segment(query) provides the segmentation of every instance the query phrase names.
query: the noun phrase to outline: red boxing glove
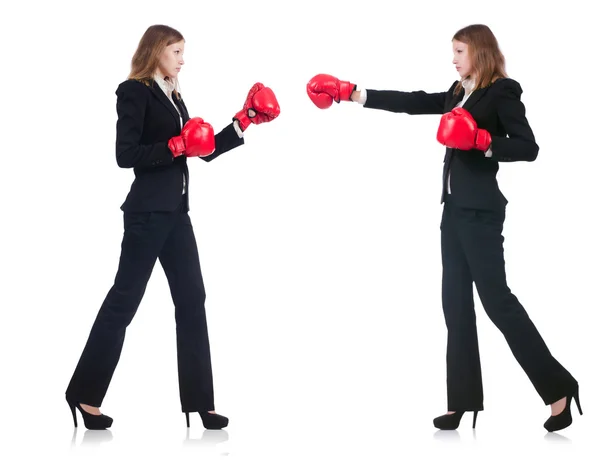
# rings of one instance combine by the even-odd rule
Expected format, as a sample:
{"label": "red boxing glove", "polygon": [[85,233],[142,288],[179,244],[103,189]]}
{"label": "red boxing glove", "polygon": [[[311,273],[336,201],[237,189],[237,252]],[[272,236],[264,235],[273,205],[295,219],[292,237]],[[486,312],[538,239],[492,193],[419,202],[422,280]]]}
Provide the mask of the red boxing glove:
{"label": "red boxing glove", "polygon": [[168,144],[169,148],[172,151],[174,158],[184,154],[188,157],[204,157],[213,153],[215,149],[215,145],[214,130],[212,126],[199,117],[195,117],[188,120],[184,126],[180,135],[170,139]]}
{"label": "red boxing glove", "polygon": [[437,137],[438,142],[448,147],[463,150],[479,149],[477,150],[487,151],[491,143],[491,135],[486,129],[478,129],[475,121],[469,112],[462,108],[454,108],[451,112],[445,113],[442,117],[438,128]]}
{"label": "red boxing glove", "polygon": [[242,131],[244,131],[251,123],[258,124],[269,122],[276,118],[280,113],[280,108],[277,100],[273,92],[269,87],[265,87],[262,83],[258,82],[253,85],[248,94],[244,106],[232,119],[237,120]]}
{"label": "red boxing glove", "polygon": [[348,81],[342,81],[328,74],[318,74],[311,79],[307,84],[306,88],[308,96],[317,107],[321,109],[325,109],[330,107],[334,100],[337,104],[341,101],[351,101],[350,97],[357,86]]}

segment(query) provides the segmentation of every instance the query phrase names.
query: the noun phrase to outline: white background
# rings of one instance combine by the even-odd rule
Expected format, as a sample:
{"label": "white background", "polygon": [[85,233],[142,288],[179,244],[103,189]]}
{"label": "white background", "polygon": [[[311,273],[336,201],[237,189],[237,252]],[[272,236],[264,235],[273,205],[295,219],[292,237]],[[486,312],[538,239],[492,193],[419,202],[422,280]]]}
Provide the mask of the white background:
{"label": "white background", "polygon": [[[600,42],[591,2],[493,2],[189,1],[144,1],[128,2],[4,2],[2,8],[2,239],[0,447],[13,460],[38,458],[81,460],[177,459],[182,460],[362,460],[529,460],[597,460],[598,373],[598,214],[597,59]],[[459,28],[474,23],[487,23],[498,38],[510,76],[521,83],[528,118],[541,150],[535,163],[501,164],[498,180],[509,202],[504,235],[509,286],[525,307],[553,353],[579,381],[584,416],[574,415],[574,425],[552,436],[541,425],[550,414],[477,299],[476,303],[486,405],[473,432],[469,413],[457,432],[438,432],[430,421],[445,410],[445,326],[441,309],[440,198],[443,150],[435,138],[439,117],[385,113],[348,102],[319,111],[306,96],[305,84],[316,73],[328,73],[371,89],[445,91],[457,77],[452,62],[451,37]],[[209,163],[191,160],[191,211],[205,280],[217,410],[232,419],[225,431],[205,432],[197,414],[187,432],[178,397],[174,311],[163,269],[157,264],[145,296],[127,334],[122,356],[101,410],[116,420],[109,432],[86,431],[81,422],[76,433],[63,395],[99,308],[115,277],[123,229],[121,206],[133,178],[132,170],[119,169],[114,158],[116,88],[127,76],[132,55],[146,27],[160,22],[179,29],[187,40],[180,82],[188,110],[221,130],[242,106],[248,90],[257,80],[274,89],[282,110],[278,120],[246,130],[246,144]]]}

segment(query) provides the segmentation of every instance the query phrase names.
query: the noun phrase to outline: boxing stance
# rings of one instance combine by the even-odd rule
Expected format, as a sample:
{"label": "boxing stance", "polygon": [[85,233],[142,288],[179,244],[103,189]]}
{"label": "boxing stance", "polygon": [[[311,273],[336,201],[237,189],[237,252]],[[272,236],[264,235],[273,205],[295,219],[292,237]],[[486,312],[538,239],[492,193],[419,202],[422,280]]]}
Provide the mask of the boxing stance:
{"label": "boxing stance", "polygon": [[465,411],[474,411],[473,428],[479,411],[483,410],[483,390],[474,305],[473,282],[476,287],[485,311],[505,337],[514,356],[546,405],[551,405],[551,415],[543,425],[550,432],[567,427],[572,421],[570,410],[571,398],[575,399],[580,412],[577,381],[553,356],[520,302],[507,285],[503,252],[503,226],[507,201],[499,189],[496,177],[500,162],[535,161],[539,149],[525,114],[525,108],[520,99],[522,92],[520,84],[506,75],[503,56],[490,29],[483,25],[472,25],[457,31],[452,40],[455,67],[460,77],[447,91],[436,93],[359,89],[356,84],[325,74],[316,75],[307,84],[308,96],[318,108],[327,109],[335,102],[355,101],[367,108],[407,114],[437,114],[441,116],[436,138],[446,149],[444,161],[442,193],[443,212],[441,221],[442,287],[442,302],[447,330],[447,413],[434,419],[434,425],[441,429],[456,429]]}
{"label": "boxing stance", "polygon": [[133,168],[136,177],[121,209],[124,213],[124,233],[116,278],[99,311],[66,392],[66,398],[77,427],[76,408],[81,412],[86,427],[90,429],[107,429],[114,420],[99,410],[120,357],[127,327],[132,320],[141,301],[156,261],[160,261],[166,275],[175,307],[179,388],[181,405],[189,426],[189,412],[199,412],[206,429],[219,429],[228,425],[228,418],[215,412],[212,370],[205,309],[205,292],[194,232],[189,215],[189,181],[188,158],[199,158],[208,162],[244,143],[243,133],[250,125],[270,122],[279,116],[280,108],[272,90],[258,82],[250,89],[243,107],[233,117],[233,121],[216,135],[212,126],[201,117],[190,118],[185,104],[178,89],[178,75],[183,65],[184,39],[178,31],[167,26],[155,25],[146,30],[133,57],[130,76],[117,88],[116,161],[121,168]]}

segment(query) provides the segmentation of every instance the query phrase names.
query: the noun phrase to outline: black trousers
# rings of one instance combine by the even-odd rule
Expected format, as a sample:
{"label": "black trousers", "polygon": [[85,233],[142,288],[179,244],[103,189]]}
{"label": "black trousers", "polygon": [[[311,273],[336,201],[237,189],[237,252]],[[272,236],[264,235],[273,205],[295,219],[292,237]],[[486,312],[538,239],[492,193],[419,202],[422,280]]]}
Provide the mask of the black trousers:
{"label": "black trousers", "polygon": [[125,213],[121,255],[115,280],[98,313],[79,361],[66,391],[67,397],[78,402],[99,407],[103,400],[121,354],[127,327],[132,320],[140,303],[157,259],[159,260],[166,274],[175,308],[178,371],[180,398],[183,412],[208,411],[214,409],[213,379],[205,307],[205,292],[194,233],[189,216],[183,206],[174,212]]}
{"label": "black trousers", "polygon": [[495,325],[503,334],[514,356],[529,378],[545,404],[550,404],[573,392],[577,383],[568,371],[554,358],[525,310],[508,286],[506,280],[502,230],[505,217],[505,210],[464,209],[454,204],[451,196],[447,194],[441,224],[441,243],[443,270],[442,287],[442,303],[448,335],[447,340],[447,398],[449,411],[483,410],[483,390],[474,305],[473,284],[474,282],[485,311]]}

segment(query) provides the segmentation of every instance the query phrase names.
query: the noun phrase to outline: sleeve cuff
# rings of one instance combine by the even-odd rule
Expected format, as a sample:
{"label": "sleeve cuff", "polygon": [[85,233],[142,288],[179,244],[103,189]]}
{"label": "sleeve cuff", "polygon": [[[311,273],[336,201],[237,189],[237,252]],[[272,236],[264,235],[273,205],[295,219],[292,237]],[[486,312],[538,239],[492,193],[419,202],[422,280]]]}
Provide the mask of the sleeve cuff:
{"label": "sleeve cuff", "polygon": [[234,120],[233,123],[234,128],[236,132],[237,133],[239,138],[243,138],[243,132],[239,126],[239,122],[236,120]]}
{"label": "sleeve cuff", "polygon": [[363,105],[366,103],[367,97],[367,91],[366,89],[362,89],[357,86],[357,91],[361,92],[360,93],[360,95],[357,101],[359,104]]}

